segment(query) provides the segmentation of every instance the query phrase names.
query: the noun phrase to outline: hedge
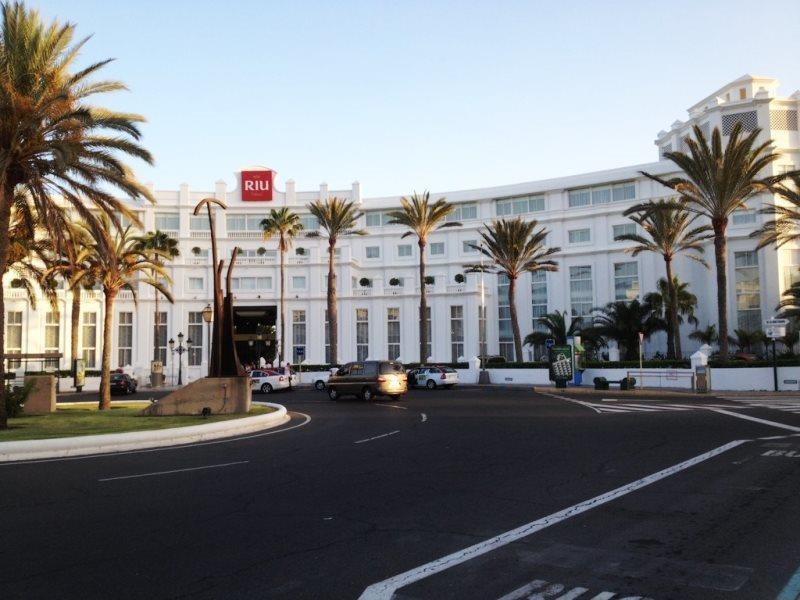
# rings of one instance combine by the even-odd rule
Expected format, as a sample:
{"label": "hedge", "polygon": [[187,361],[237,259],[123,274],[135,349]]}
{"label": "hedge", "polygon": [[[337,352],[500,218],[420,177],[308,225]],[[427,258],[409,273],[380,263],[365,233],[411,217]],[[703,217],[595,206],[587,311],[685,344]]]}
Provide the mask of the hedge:
{"label": "hedge", "polygon": [[[691,368],[690,361],[686,360],[670,359],[664,359],[660,360],[644,360],[642,363],[642,368]],[[586,368],[595,368],[638,369],[640,365],[638,361],[586,361]]]}

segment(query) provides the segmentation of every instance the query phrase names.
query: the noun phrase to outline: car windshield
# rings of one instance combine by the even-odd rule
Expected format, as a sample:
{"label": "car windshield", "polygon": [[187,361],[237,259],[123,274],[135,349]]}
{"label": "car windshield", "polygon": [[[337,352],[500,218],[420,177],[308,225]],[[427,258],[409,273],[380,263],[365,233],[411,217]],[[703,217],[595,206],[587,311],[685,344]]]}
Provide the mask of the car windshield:
{"label": "car windshield", "polygon": [[382,374],[403,373],[403,366],[401,363],[393,362],[389,362],[385,363],[381,363],[380,369],[380,373]]}

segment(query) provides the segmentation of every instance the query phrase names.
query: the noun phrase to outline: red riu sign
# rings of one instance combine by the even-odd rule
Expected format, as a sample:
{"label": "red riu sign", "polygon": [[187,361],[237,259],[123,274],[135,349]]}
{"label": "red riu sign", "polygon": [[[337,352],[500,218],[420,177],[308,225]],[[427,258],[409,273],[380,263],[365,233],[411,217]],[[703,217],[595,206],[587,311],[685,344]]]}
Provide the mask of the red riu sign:
{"label": "red riu sign", "polygon": [[265,171],[241,171],[241,196],[243,201],[273,201],[273,171],[269,170]]}

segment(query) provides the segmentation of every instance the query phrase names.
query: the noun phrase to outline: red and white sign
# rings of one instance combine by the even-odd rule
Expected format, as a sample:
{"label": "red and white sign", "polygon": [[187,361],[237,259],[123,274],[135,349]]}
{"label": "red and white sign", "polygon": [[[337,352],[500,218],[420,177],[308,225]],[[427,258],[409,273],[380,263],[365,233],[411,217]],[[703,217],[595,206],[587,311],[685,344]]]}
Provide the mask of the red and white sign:
{"label": "red and white sign", "polygon": [[263,171],[241,171],[241,197],[243,201],[273,201],[273,191],[274,171],[269,170]]}

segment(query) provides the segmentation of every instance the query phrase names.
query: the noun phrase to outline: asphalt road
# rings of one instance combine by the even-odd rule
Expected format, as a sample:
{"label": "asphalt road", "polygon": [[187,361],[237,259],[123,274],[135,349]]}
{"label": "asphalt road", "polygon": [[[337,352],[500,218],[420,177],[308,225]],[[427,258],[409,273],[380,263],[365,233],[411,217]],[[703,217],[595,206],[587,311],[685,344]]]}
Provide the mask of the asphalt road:
{"label": "asphalt road", "polygon": [[526,389],[484,389],[464,387],[448,391],[413,391],[400,403],[329,402],[323,393],[302,390],[268,397],[289,407],[293,421],[281,428],[239,439],[164,450],[0,466],[0,598],[346,598],[452,598],[598,600],[643,598],[693,600],[794,598],[790,581],[800,565],[800,413],[709,398],[702,401],[562,393],[542,394]]}

